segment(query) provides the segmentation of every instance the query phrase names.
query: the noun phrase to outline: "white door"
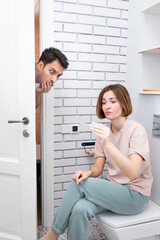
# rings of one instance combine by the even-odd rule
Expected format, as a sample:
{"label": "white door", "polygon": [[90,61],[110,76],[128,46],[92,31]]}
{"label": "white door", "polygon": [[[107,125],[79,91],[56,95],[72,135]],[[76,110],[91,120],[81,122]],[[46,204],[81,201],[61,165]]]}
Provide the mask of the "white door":
{"label": "white door", "polygon": [[[35,103],[34,64],[34,0],[2,0],[0,8],[0,240],[36,240],[36,173],[35,140]],[[9,120],[21,120],[25,117],[29,118],[29,123],[25,125],[24,123],[8,123]],[[26,129],[26,136],[24,131]]]}

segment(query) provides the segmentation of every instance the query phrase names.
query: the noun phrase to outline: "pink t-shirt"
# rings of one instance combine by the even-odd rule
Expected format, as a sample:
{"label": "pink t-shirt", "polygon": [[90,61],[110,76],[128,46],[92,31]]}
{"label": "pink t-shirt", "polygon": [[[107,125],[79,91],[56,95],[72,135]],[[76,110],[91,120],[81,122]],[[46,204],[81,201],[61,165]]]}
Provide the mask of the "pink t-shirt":
{"label": "pink t-shirt", "polygon": [[[151,192],[151,188],[153,179],[151,171],[150,159],[149,150],[149,145],[147,135],[144,127],[140,124],[132,120],[126,119],[125,123],[119,132],[113,133],[111,129],[109,139],[128,159],[132,153],[137,153],[143,157],[142,165],[140,171],[138,175],[134,180],[130,180],[120,169],[105,150],[101,145],[97,136],[95,147],[95,158],[102,157],[106,158],[108,168],[107,175],[108,180],[121,184],[127,185],[132,189],[137,191],[143,194],[143,195],[150,196]],[[112,125],[108,124],[107,126],[109,127]]]}

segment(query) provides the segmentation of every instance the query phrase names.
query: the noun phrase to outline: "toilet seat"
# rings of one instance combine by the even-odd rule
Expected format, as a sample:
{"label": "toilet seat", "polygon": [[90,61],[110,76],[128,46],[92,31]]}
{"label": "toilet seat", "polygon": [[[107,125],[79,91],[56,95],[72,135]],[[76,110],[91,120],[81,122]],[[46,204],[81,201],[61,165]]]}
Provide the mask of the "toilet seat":
{"label": "toilet seat", "polygon": [[147,222],[158,220],[160,220],[160,206],[150,200],[146,208],[142,213],[135,215],[120,215],[109,211],[99,214],[98,217],[101,221],[110,226],[115,228],[119,228],[125,226],[125,227],[128,226],[142,223]]}
{"label": "toilet seat", "polygon": [[141,239],[146,237],[160,235],[160,206],[150,200],[146,208],[142,213],[135,215],[120,215],[109,211],[102,213],[96,215],[97,219],[102,230],[108,239],[115,240]]}

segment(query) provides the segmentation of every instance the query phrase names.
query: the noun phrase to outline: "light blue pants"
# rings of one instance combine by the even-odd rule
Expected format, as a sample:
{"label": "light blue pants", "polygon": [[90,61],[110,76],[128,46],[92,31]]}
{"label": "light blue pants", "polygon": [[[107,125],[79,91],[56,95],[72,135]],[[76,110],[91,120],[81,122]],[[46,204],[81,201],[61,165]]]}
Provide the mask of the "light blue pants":
{"label": "light blue pants", "polygon": [[68,240],[83,240],[87,239],[88,232],[91,218],[92,219],[95,214],[109,210],[121,214],[136,214],[142,211],[145,207],[149,199],[149,197],[143,195],[136,191],[132,190],[126,185],[122,185],[109,181],[105,179],[93,178],[89,178],[82,183],[78,184],[73,180],[68,189],[62,201],[60,206],[57,211],[51,228],[58,234],[62,234],[68,226],[67,237]]}

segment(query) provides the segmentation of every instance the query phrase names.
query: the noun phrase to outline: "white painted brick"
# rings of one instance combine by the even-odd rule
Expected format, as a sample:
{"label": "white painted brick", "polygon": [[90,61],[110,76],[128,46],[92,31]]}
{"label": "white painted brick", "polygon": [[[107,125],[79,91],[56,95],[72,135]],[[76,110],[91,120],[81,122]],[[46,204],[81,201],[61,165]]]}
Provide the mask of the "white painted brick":
{"label": "white painted brick", "polygon": [[122,38],[112,37],[107,37],[107,44],[111,45],[126,46],[126,38]]}
{"label": "white painted brick", "polygon": [[106,27],[98,26],[94,26],[93,30],[94,28],[94,34],[97,34],[105,36],[120,36],[120,29],[118,28]]}
{"label": "white painted brick", "polygon": [[129,20],[128,19],[128,11],[121,11],[121,18]]}
{"label": "white painted brick", "polygon": [[54,41],[54,47],[60,50],[62,49],[62,42],[60,42]]}
{"label": "white painted brick", "polygon": [[[64,106],[90,106],[90,99],[86,98],[82,99],[78,99],[73,98],[69,99],[64,99]],[[86,85],[86,82],[85,83]]]}
{"label": "white painted brick", "polygon": [[54,198],[56,199],[60,199],[64,197],[66,191],[57,191],[55,192],[54,193]]}
{"label": "white painted brick", "polygon": [[57,3],[57,1],[60,2],[64,2],[77,3],[77,0],[56,0]]}
{"label": "white painted brick", "polygon": [[65,150],[64,153],[64,157],[67,158],[74,157],[78,157],[81,156],[79,157],[85,156],[85,155],[84,151],[80,149],[81,150],[76,150],[78,149],[74,150]]}
{"label": "white painted brick", "polygon": [[61,175],[62,173],[62,167],[58,167],[54,168],[54,175],[56,176],[57,175]]}
{"label": "white painted brick", "polygon": [[93,13],[94,15],[103,16],[120,18],[120,12],[121,14],[120,10],[115,9],[111,9],[102,7],[94,7],[93,9]]}
{"label": "white painted brick", "polygon": [[65,183],[63,185],[63,189],[66,190],[67,190],[70,184],[70,182]]}
{"label": "white painted brick", "polygon": [[[101,89],[100,90],[104,88],[104,87],[108,85],[113,84],[113,82],[107,81],[94,81],[93,84],[93,88],[97,89]],[[100,92],[100,91],[99,90],[99,92]]]}
{"label": "white painted brick", "polygon": [[126,29],[121,29],[121,37],[127,38],[128,36],[128,30]]}
{"label": "white painted brick", "polygon": [[54,184],[54,191],[61,191],[62,189],[62,183],[57,183],[59,184]]}
{"label": "white painted brick", "polygon": [[96,71],[107,71],[105,72],[109,71],[113,72],[117,72],[119,68],[118,64],[114,64],[104,63],[93,63],[93,70]]}
{"label": "white painted brick", "polygon": [[100,25],[105,26],[106,24],[106,18],[104,17],[86,16],[88,15],[79,15],[78,18],[78,22],[80,23],[87,24],[96,25]]}
{"label": "white painted brick", "polygon": [[58,22],[55,22],[54,25],[54,31],[57,32],[61,32],[63,29],[63,24]]}
{"label": "white painted brick", "polygon": [[77,38],[76,34],[70,33],[59,32],[55,32],[54,34],[54,38],[57,42],[58,40],[61,41],[70,42],[74,42],[78,39]]}
{"label": "white painted brick", "polygon": [[81,62],[70,62],[70,69],[73,70],[83,70],[83,71],[87,70],[91,70],[91,63]]}
{"label": "white painted brick", "polygon": [[98,62],[105,62],[105,55],[103,54],[94,54],[90,53],[92,54],[83,53],[79,53],[78,55],[78,59],[79,61],[83,61]]}
{"label": "white painted brick", "polygon": [[92,163],[93,164],[95,160],[94,161],[94,157],[89,157],[91,156],[86,155],[86,157],[81,158],[77,158],[77,164],[79,165],[83,165],[84,163],[84,165],[88,164],[88,165]]}
{"label": "white painted brick", "polygon": [[122,56],[118,55],[119,56],[113,55],[108,55],[107,58],[107,62],[112,63],[126,63],[126,56]]}
{"label": "white painted brick", "polygon": [[124,9],[128,10],[129,6],[129,5],[128,1],[114,0],[108,0],[108,7],[122,9]]}
{"label": "white painted brick", "polygon": [[57,11],[62,11],[62,3],[58,2],[54,2],[54,10]]}
{"label": "white painted brick", "polygon": [[123,73],[107,73],[106,76],[106,80],[111,81],[124,81],[125,77],[125,74]]}
{"label": "white painted brick", "polygon": [[62,106],[62,99],[55,99],[54,101],[54,105],[55,107]]}
{"label": "white painted brick", "polygon": [[68,80],[64,82],[64,88],[68,88],[72,89],[73,88],[80,89],[80,88],[84,89],[88,89],[89,88],[90,90],[91,86],[91,81],[87,81],[83,82],[85,81],[73,80]]}
{"label": "white painted brick", "polygon": [[92,98],[92,106],[96,106],[97,104],[97,99],[96,98]]}
{"label": "white painted brick", "polygon": [[59,175],[54,177],[54,179],[55,183],[68,182],[70,182],[72,179],[73,174],[69,174],[67,175]]}
{"label": "white painted brick", "polygon": [[62,75],[61,79],[76,79],[76,71],[72,71],[68,70],[70,71],[66,70],[68,71],[64,71],[63,76]]}
{"label": "white painted brick", "polygon": [[62,199],[54,199],[54,208],[55,212],[56,212],[60,204]]}
{"label": "white painted brick", "polygon": [[76,14],[72,14],[61,12],[55,12],[54,15],[54,20],[60,22],[67,22],[76,23],[77,21],[77,15]]}
{"label": "white painted brick", "polygon": [[55,116],[54,119],[54,124],[62,124],[62,117],[58,116]]}
{"label": "white painted brick", "polygon": [[82,114],[86,115],[95,114],[96,112],[96,111],[95,107],[78,107],[77,111],[78,109],[78,114],[81,114],[82,116]]}
{"label": "white painted brick", "polygon": [[121,55],[125,55],[126,57],[126,47],[120,47],[120,53]]}
{"label": "white painted brick", "polygon": [[105,36],[99,36],[93,35],[79,34],[78,37],[78,42],[87,43],[94,43],[101,44],[105,44]]}
{"label": "white painted brick", "polygon": [[64,32],[68,32],[79,33],[86,33],[91,34],[92,32],[92,26],[81,24],[75,24],[65,23],[64,26]]}
{"label": "white painted brick", "polygon": [[70,108],[72,107],[63,107],[59,108],[55,108],[55,114],[54,112],[55,116],[60,115],[72,115],[76,114],[76,108],[74,107]]}
{"label": "white painted brick", "polygon": [[119,54],[119,47],[115,46],[100,45],[94,45],[93,48],[93,52],[95,53],[99,53],[114,54]]}
{"label": "white painted brick", "polygon": [[107,22],[108,24],[108,26],[115,27],[124,28],[128,28],[128,21],[123,19],[119,19],[109,18]]}
{"label": "white painted brick", "polygon": [[96,90],[89,90],[91,91],[85,90],[78,90],[78,97],[84,97],[82,98],[87,97],[89,98],[96,97],[98,96],[98,91]]}
{"label": "white painted brick", "polygon": [[79,170],[84,171],[88,171],[89,170],[89,166],[85,165],[81,166],[76,166],[68,167],[64,167],[64,174],[72,174],[70,173],[74,174],[75,172]]}
{"label": "white painted brick", "polygon": [[69,159],[54,160],[54,165],[55,167],[66,166],[72,166],[76,165],[76,158],[69,158],[71,159],[67,158]]}
{"label": "white painted brick", "polygon": [[61,125],[54,125],[54,133],[61,133]]}
{"label": "white painted brick", "polygon": [[54,84],[54,89],[62,88],[62,77],[59,77],[61,78],[57,80],[59,81],[56,81],[55,86]]}
{"label": "white painted brick", "polygon": [[63,52],[66,56],[68,58],[69,62],[72,61],[78,60],[77,59],[78,54],[73,52],[64,52],[63,50]]}
{"label": "white painted brick", "polygon": [[54,151],[54,159],[62,158],[62,151]]}
{"label": "white painted brick", "polygon": [[104,73],[100,72],[78,72],[78,79],[83,79],[83,80],[87,79],[96,80],[103,80],[104,78]]}
{"label": "white painted brick", "polygon": [[70,123],[73,124],[71,123],[85,122],[90,122],[90,117],[88,116],[71,116],[73,117],[69,116],[64,116],[64,123],[66,124]]}
{"label": "white painted brick", "polygon": [[[107,123],[106,119],[100,120],[96,115],[92,117],[92,122],[95,122],[103,124],[107,124]],[[94,134],[92,134],[92,136],[93,142],[96,138],[96,135]]]}
{"label": "white painted brick", "polygon": [[74,142],[62,142],[60,143],[54,143],[54,149],[57,150],[62,150],[75,149],[76,147],[76,143]]}
{"label": "white painted brick", "polygon": [[64,141],[69,141],[73,140],[71,141],[85,140],[89,140],[90,138],[90,133],[81,133],[77,134],[71,134],[73,135],[69,134],[65,134],[64,137]]}
{"label": "white painted brick", "polygon": [[126,71],[126,65],[120,65],[120,72],[121,72],[125,73]]}
{"label": "white painted brick", "polygon": [[83,44],[79,43],[64,43],[64,49],[65,51],[80,52],[91,52],[91,46],[90,44],[86,44],[82,43]]}
{"label": "white painted brick", "polygon": [[54,96],[55,98],[58,97],[76,97],[76,90],[60,89],[62,90],[57,90],[54,92]]}
{"label": "white painted brick", "polygon": [[[86,125],[82,125],[80,124],[79,128],[80,130],[81,135],[83,132],[87,133],[85,132],[89,132],[90,135],[90,130],[91,132],[90,127],[91,126]],[[85,121],[84,123],[86,123],[90,124],[91,122],[90,121],[88,122]],[[86,140],[88,139],[83,139]]]}
{"label": "white painted brick", "polygon": [[[106,0],[55,0],[55,18],[57,19],[54,23],[56,35],[54,35],[55,42],[54,46],[62,50],[67,57],[70,63],[69,67],[55,86],[54,91],[55,100],[54,105],[54,111],[56,116],[54,118],[55,129],[54,140],[55,149],[54,154],[55,177],[54,182],[56,183],[54,191],[54,200],[55,210],[58,207],[64,194],[72,180],[73,173],[79,168],[88,169],[94,164],[94,158],[87,156],[84,149],[80,144],[84,141],[93,141],[96,137],[90,130],[88,126],[79,125],[79,134],[61,134],[61,124],[67,124],[83,122],[90,123],[93,121],[106,124],[106,119],[101,120],[97,118],[95,111],[98,96],[102,88],[107,85],[113,83],[120,83],[125,84],[124,80],[126,68],[125,60],[126,54],[126,42],[119,42],[121,38],[125,41],[127,37],[128,15],[128,1]],[[106,178],[106,165],[102,175]],[[56,148],[61,150],[57,151]],[[111,63],[111,65],[105,65]]]}
{"label": "white painted brick", "polygon": [[61,142],[63,139],[62,134],[54,134],[54,142]]}
{"label": "white painted brick", "polygon": [[106,7],[106,0],[97,0],[99,1],[95,0],[79,0],[79,4],[80,3],[88,5],[91,5],[102,6]]}
{"label": "white painted brick", "polygon": [[74,4],[64,3],[64,11],[67,12],[81,13],[84,14],[92,14],[92,6],[81,5],[79,4],[80,5]]}

